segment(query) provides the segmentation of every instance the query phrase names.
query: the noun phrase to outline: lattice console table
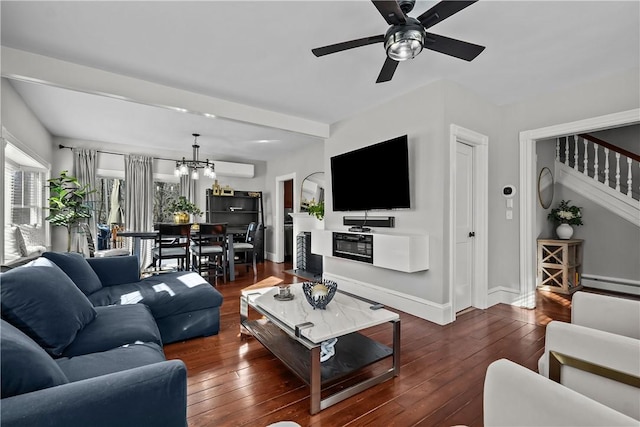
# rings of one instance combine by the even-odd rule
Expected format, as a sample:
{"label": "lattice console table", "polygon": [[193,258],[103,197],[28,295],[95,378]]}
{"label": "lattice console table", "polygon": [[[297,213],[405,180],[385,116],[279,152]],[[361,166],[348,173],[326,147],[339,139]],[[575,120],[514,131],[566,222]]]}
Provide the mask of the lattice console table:
{"label": "lattice console table", "polygon": [[581,282],[582,266],[582,246],[583,240],[577,239],[562,240],[546,239],[538,239],[537,244],[538,251],[537,288],[544,290],[549,290],[560,293],[566,294],[570,294],[582,288]]}

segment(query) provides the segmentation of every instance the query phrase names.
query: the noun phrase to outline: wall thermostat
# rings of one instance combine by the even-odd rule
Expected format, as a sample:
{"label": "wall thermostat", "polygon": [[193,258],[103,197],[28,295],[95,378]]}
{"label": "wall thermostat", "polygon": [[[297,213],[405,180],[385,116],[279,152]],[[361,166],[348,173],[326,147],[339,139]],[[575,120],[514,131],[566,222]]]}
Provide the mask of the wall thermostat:
{"label": "wall thermostat", "polygon": [[512,185],[506,185],[508,186],[504,186],[502,190],[502,193],[505,198],[511,198],[515,196],[516,192],[516,187]]}

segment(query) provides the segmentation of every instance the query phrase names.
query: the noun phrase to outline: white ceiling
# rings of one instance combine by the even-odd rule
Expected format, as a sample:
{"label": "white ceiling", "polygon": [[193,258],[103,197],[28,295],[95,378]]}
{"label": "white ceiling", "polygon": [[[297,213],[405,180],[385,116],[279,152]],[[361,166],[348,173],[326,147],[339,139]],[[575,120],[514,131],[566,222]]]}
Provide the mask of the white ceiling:
{"label": "white ceiling", "polygon": [[[426,50],[415,59],[400,64],[391,83],[374,83],[386,56],[381,45],[367,46],[319,58],[311,55],[312,48],[386,32],[387,25],[370,1],[117,1],[109,2],[87,1],[1,1],[1,41],[4,46],[48,56],[218,98],[329,124],[351,116],[441,78],[454,81],[499,106],[640,66],[640,1],[501,1],[481,0],[429,30],[433,32],[486,46],[485,51],[471,63]],[[216,158],[266,160],[308,144],[319,143],[319,138],[225,120],[207,118],[109,98],[30,83],[14,82],[16,88],[52,134],[67,137],[176,149],[176,143],[191,145],[191,132],[201,132],[201,152],[216,153]],[[436,1],[418,1],[411,15],[415,17],[434,5]],[[255,143],[259,140],[273,140],[268,143]]]}

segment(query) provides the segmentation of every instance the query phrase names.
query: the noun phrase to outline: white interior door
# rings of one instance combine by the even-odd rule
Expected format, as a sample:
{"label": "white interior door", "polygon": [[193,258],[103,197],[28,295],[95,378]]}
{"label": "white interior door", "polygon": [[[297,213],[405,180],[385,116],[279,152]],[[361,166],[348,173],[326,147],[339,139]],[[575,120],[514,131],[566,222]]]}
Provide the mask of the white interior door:
{"label": "white interior door", "polygon": [[472,306],[473,280],[473,237],[474,233],[473,224],[473,163],[473,148],[468,145],[458,142],[456,150],[456,189],[455,193],[456,203],[456,211],[455,224],[456,228],[454,282],[454,312],[458,312]]}

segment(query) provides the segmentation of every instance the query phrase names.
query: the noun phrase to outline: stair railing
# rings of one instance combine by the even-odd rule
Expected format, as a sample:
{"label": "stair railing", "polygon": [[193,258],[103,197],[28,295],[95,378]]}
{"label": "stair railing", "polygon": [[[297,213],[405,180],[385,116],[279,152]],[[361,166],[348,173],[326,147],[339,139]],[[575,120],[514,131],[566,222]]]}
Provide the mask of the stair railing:
{"label": "stair railing", "polygon": [[[615,189],[630,198],[634,198],[633,183],[633,168],[635,167],[638,172],[637,176],[640,175],[640,155],[634,153],[588,134],[579,134],[556,139],[556,160],[580,173],[580,166],[582,162],[582,173],[607,186]],[[613,153],[615,160],[615,183],[610,183],[610,153]],[[621,157],[626,158],[626,183],[624,191],[621,184],[622,173]],[[601,146],[603,148],[604,160],[604,170],[600,175],[599,150]],[[590,164],[589,152],[593,152],[593,160]],[[636,193],[640,199],[640,190]],[[582,137],[582,144],[579,143]],[[579,160],[582,155],[582,161]]]}

